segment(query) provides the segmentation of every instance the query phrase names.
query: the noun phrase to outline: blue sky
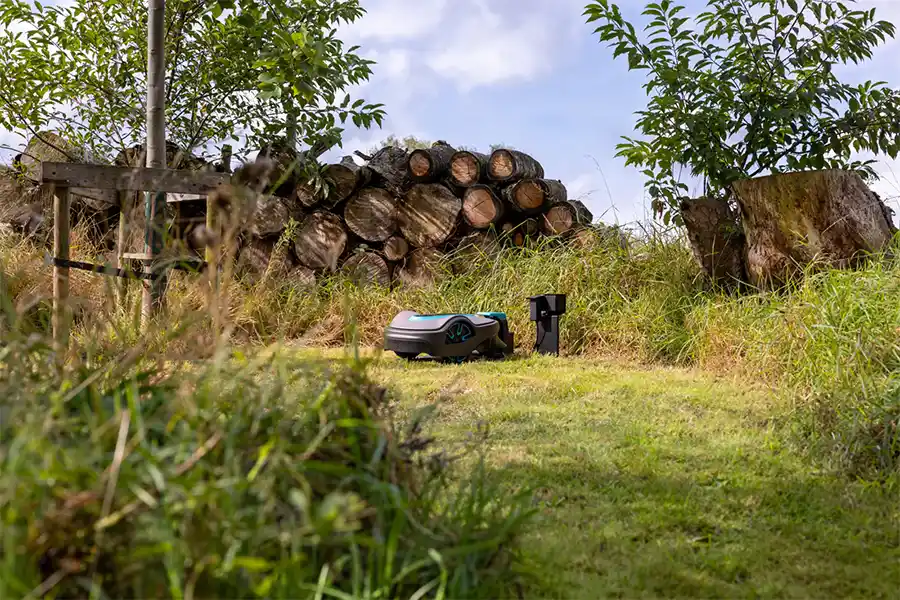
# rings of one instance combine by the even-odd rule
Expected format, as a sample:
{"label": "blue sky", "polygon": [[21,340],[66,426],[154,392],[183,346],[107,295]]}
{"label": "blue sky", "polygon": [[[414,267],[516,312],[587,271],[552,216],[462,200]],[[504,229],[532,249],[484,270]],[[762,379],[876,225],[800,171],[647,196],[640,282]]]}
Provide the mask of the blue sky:
{"label": "blue sky", "polygon": [[[627,223],[647,217],[642,176],[614,155],[621,136],[633,133],[634,112],[644,107],[643,73],[629,72],[623,59],[613,60],[609,48],[598,40],[582,15],[586,0],[362,0],[368,14],[341,33],[344,40],[362,45],[362,54],[378,62],[370,81],[354,93],[385,104],[388,117],[382,129],[346,132],[343,152],[369,148],[389,134],[408,135],[485,149],[494,143],[506,143],[534,155],[544,166],[548,177],[561,179],[570,190],[570,196],[582,198],[598,220]],[[843,68],[842,76],[851,81],[882,80],[900,88],[900,37],[880,47],[871,62]],[[900,163],[884,159],[877,168],[886,178],[872,187],[884,197],[900,197]],[[900,24],[900,0],[858,0],[858,8],[876,8],[876,16]],[[639,19],[644,0],[619,0],[625,15]],[[683,0],[688,13],[699,12],[706,3],[699,0]],[[900,215],[900,202],[890,201]]]}
{"label": "blue sky", "polygon": [[[587,0],[361,0],[368,14],[339,33],[346,42],[363,46],[361,53],[377,62],[371,80],[351,93],[386,105],[387,118],[382,129],[347,130],[343,148],[324,156],[329,159],[372,147],[390,134],[445,141],[486,150],[492,143],[505,143],[534,155],[543,164],[548,177],[562,179],[572,196],[583,200],[599,221],[625,223],[648,217],[642,176],[614,155],[621,136],[633,134],[634,112],[645,107],[642,72],[628,72],[624,60],[612,60],[610,49],[593,34],[582,13]],[[861,66],[843,67],[841,75],[850,81],[884,80],[900,88],[900,37],[879,48],[873,60]],[[900,163],[884,159],[877,167],[885,178],[873,186],[900,213]],[[900,27],[900,0],[857,0],[858,8],[877,8],[877,17],[891,20]],[[645,0],[619,0],[625,14],[640,23]],[[701,0],[681,0],[689,14],[699,12],[706,3]],[[0,131],[0,144],[20,146],[21,139]]]}

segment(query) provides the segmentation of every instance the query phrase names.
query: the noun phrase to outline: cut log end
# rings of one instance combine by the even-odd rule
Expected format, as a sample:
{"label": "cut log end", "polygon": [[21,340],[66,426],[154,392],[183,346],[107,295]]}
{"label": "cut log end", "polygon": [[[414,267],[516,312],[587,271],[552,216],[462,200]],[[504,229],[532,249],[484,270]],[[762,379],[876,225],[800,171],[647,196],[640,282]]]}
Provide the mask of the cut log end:
{"label": "cut log end", "polygon": [[545,202],[545,195],[543,187],[536,180],[529,180],[521,182],[514,187],[513,198],[516,205],[521,209],[528,211],[539,209]]}
{"label": "cut log end", "polygon": [[403,237],[397,236],[392,236],[385,242],[384,249],[385,258],[390,261],[400,261],[406,256],[409,251],[409,246],[407,241]]}
{"label": "cut log end", "polygon": [[503,213],[503,205],[492,191],[486,186],[475,186],[466,190],[463,201],[463,216],[467,223],[477,229],[484,229],[498,222]]}
{"label": "cut log end", "polygon": [[386,240],[396,231],[398,203],[394,196],[386,190],[379,188],[367,188],[362,189],[350,199],[344,209],[344,217],[349,229],[361,238],[370,242],[381,242]]}
{"label": "cut log end", "polygon": [[324,270],[334,272],[337,268],[337,263],[347,244],[348,236],[339,216],[323,211],[317,211],[308,216],[297,231],[294,244],[298,260],[305,266],[314,270]]}
{"label": "cut log end", "polygon": [[427,152],[420,150],[416,150],[410,155],[409,162],[409,168],[412,174],[417,177],[427,177],[432,169],[432,162]]}
{"label": "cut log end", "polygon": [[520,151],[504,149],[497,149],[491,155],[488,162],[489,177],[497,181],[508,181],[532,178],[541,180],[544,176],[543,166],[534,158]]}
{"label": "cut log end", "polygon": [[546,234],[551,235],[563,235],[569,233],[578,226],[590,224],[593,218],[591,214],[581,202],[573,200],[555,204],[550,208],[544,216],[542,225]]}
{"label": "cut log end", "polygon": [[343,269],[353,283],[361,287],[373,285],[384,288],[390,287],[391,281],[390,267],[382,257],[372,252],[355,252],[344,262]]}
{"label": "cut log end", "polygon": [[417,184],[410,189],[399,209],[398,221],[401,233],[411,243],[419,248],[436,246],[445,242],[455,231],[462,206],[461,201],[446,187],[440,184]]}
{"label": "cut log end", "polygon": [[451,159],[450,174],[451,181],[455,184],[463,187],[467,187],[476,184],[479,180],[481,176],[481,165],[477,157],[469,152],[459,152]]}
{"label": "cut log end", "polygon": [[513,175],[515,163],[512,154],[506,150],[497,150],[492,154],[490,161],[490,173],[493,178],[500,180],[504,180],[509,178]]}
{"label": "cut log end", "polygon": [[442,253],[432,248],[419,248],[411,253],[404,264],[398,271],[397,277],[404,287],[425,287],[434,283],[445,259]]}

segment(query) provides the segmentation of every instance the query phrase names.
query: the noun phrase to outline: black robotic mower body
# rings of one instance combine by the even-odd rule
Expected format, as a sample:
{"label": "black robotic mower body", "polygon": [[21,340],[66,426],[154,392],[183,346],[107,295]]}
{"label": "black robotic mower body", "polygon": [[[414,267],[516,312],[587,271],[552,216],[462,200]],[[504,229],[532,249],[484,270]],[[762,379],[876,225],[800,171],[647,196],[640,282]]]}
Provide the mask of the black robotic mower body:
{"label": "black robotic mower body", "polygon": [[398,356],[411,360],[422,354],[453,362],[461,362],[474,355],[489,358],[502,358],[513,353],[515,347],[505,313],[449,314],[426,315],[404,310],[395,317],[385,331],[383,349],[395,352]]}

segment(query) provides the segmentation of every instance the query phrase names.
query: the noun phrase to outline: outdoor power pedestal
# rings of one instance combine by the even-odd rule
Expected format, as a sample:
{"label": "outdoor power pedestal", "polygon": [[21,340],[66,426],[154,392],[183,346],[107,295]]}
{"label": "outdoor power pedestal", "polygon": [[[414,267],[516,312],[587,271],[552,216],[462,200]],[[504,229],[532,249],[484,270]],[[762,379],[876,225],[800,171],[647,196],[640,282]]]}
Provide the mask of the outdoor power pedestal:
{"label": "outdoor power pedestal", "polygon": [[538,353],[559,355],[559,319],[566,311],[566,294],[544,294],[536,296],[529,297],[530,305],[530,320],[536,322],[537,334],[535,349]]}

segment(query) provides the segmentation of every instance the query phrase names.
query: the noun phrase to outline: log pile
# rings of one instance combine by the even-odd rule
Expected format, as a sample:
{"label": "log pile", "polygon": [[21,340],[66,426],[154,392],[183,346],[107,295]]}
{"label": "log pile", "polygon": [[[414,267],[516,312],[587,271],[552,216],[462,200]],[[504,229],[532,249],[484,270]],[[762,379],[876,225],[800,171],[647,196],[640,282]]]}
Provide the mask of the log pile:
{"label": "log pile", "polygon": [[[569,199],[563,182],[546,178],[540,161],[519,150],[498,149],[489,155],[456,149],[441,140],[429,148],[409,151],[393,146],[384,147],[371,156],[358,153],[359,161],[345,156],[340,163],[322,166],[320,184],[296,173],[289,186],[280,185],[275,196],[261,197],[242,234],[242,252],[253,257],[240,261],[243,273],[256,277],[272,263],[259,257],[262,248],[273,248],[291,217],[298,225],[290,232],[293,269],[300,269],[305,281],[311,274],[322,275],[343,272],[360,284],[423,286],[432,281],[441,265],[471,261],[475,253],[490,253],[505,245],[520,247],[547,236],[563,241],[578,241],[592,232],[592,214],[580,201]],[[278,273],[286,272],[282,261],[278,261]],[[441,260],[453,255],[454,261]]]}

